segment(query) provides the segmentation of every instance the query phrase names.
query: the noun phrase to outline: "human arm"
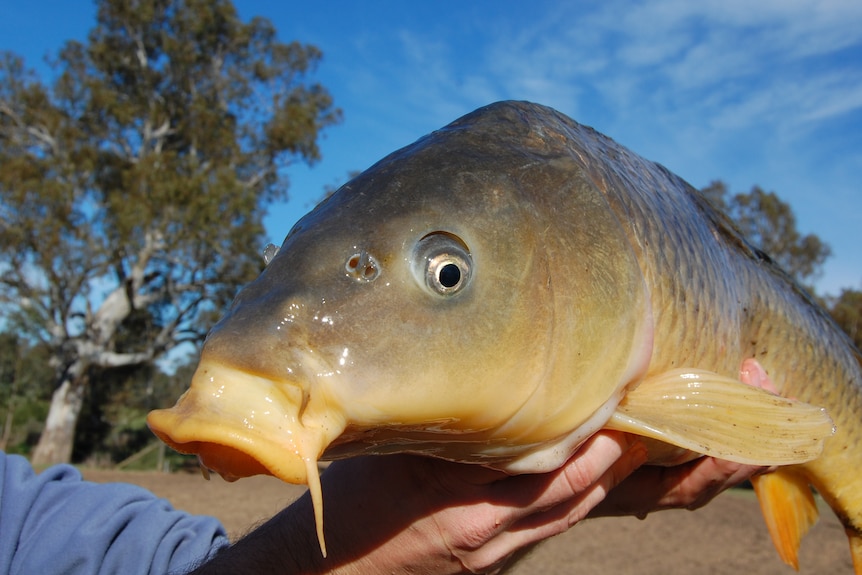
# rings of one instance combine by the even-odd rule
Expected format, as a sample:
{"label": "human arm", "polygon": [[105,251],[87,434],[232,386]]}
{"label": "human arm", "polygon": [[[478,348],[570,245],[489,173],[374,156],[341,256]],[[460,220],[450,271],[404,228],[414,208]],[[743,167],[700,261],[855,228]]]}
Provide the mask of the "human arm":
{"label": "human arm", "polygon": [[228,543],[223,527],[212,517],[194,516],[173,509],[167,502],[138,487],[126,484],[97,484],[83,481],[77,469],[66,465],[52,467],[36,474],[24,457],[0,453],[0,574],[75,574],[120,573],[134,575],[182,572]]}

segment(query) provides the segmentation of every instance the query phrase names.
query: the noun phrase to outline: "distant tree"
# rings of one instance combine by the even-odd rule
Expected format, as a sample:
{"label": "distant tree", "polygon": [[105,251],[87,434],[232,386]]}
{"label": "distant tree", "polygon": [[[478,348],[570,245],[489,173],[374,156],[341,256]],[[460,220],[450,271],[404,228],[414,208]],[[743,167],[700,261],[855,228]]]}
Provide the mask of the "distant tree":
{"label": "distant tree", "polygon": [[[50,356],[49,350],[42,344],[33,345],[24,338],[12,332],[0,332],[0,420],[2,420],[2,432],[0,432],[0,449],[7,451],[15,451],[19,447],[13,438],[19,434],[18,440],[24,441],[27,437],[20,437],[19,424],[29,427],[37,422],[31,420],[35,406],[42,406],[51,393],[51,386],[53,373],[48,364]],[[22,422],[20,414],[25,415]]]}
{"label": "distant tree", "polygon": [[796,218],[789,204],[783,201],[773,192],[767,192],[758,186],[754,186],[749,193],[738,193],[731,196],[725,183],[721,181],[715,181],[701,191],[714,205],[726,213],[729,217],[740,229],[745,237],[756,246],[771,256],[778,264],[801,284],[809,288],[821,273],[822,265],[831,254],[831,248],[814,234],[802,236],[797,229]]}
{"label": "distant tree", "polygon": [[319,203],[327,199],[332,195],[347,182],[355,178],[362,173],[361,170],[349,170],[344,180],[335,180],[333,183],[324,185],[322,197],[317,201]]}
{"label": "distant tree", "polygon": [[[146,424],[146,416],[151,409],[172,404],[187,387],[197,366],[196,358],[191,358],[171,373],[167,373],[157,366],[148,365],[128,370],[114,370],[100,375],[100,381],[105,382],[90,392],[101,393],[102,397],[91,396],[87,398],[75,439],[75,458],[109,462],[115,464],[151,446],[157,441]],[[171,455],[176,460],[181,460],[177,453]]]}
{"label": "distant tree", "polygon": [[[28,336],[50,347],[55,386],[45,428],[32,458],[37,465],[69,460],[87,385],[98,384],[90,375],[101,370],[148,363],[183,342],[200,340],[214,315],[232,298],[238,286],[258,274],[263,241],[262,217],[271,201],[286,198],[285,168],[296,161],[313,162],[319,158],[319,132],[341,119],[326,89],[307,80],[322,56],[315,46],[278,42],[273,26],[262,18],[241,22],[230,0],[99,0],[97,21],[85,44],[67,41],[54,62],[54,84],[43,84],[13,53],[0,56],[0,321],[22,327]],[[129,342],[127,326],[136,322],[141,331]]]}
{"label": "distant tree", "polygon": [[829,298],[829,310],[832,316],[838,324],[850,337],[854,342],[858,349],[862,350],[862,292],[852,289],[843,289],[840,295],[833,298]]}
{"label": "distant tree", "polygon": [[862,292],[854,289],[843,289],[839,296],[822,296],[815,294],[811,284],[820,274],[823,263],[831,254],[830,247],[814,234],[802,236],[796,228],[796,220],[791,208],[773,192],[766,192],[756,185],[748,194],[729,195],[726,184],[720,181],[715,181],[700,191],[711,203],[726,213],[736,224],[747,238],[773,258],[801,284],[806,287],[854,342],[862,350]]}

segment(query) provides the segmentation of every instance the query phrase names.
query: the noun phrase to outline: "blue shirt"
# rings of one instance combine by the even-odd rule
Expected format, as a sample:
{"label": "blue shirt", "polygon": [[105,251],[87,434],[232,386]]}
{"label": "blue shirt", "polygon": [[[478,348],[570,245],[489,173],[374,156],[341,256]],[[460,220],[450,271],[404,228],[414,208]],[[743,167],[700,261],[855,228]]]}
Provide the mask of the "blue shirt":
{"label": "blue shirt", "polygon": [[126,575],[184,573],[228,543],[225,530],[215,518],[190,514],[176,510],[166,501],[139,487],[121,483],[99,484],[84,481],[76,469],[66,464],[52,467],[37,475],[25,458],[0,452],[0,575],[15,574],[121,574]]}

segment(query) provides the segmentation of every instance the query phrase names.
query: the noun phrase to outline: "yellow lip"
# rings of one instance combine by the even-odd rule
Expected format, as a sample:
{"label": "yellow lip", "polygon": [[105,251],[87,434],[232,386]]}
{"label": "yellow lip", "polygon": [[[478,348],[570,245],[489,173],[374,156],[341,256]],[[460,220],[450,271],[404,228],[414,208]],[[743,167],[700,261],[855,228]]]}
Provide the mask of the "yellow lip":
{"label": "yellow lip", "polygon": [[257,474],[270,474],[290,483],[304,484],[308,482],[307,470],[309,462],[316,462],[325,446],[323,434],[316,430],[303,427],[300,417],[300,408],[303,404],[302,392],[297,386],[277,382],[213,362],[203,362],[196,372],[190,388],[172,408],[152,411],[147,418],[148,425],[159,438],[179,452],[197,454],[203,465],[230,480]]}
{"label": "yellow lip", "polygon": [[[326,555],[323,527],[323,503],[317,461],[325,448],[344,428],[343,422],[334,423],[330,417],[325,429],[319,425],[304,426],[301,418],[304,410],[310,410],[312,402],[306,401],[301,388],[288,382],[278,382],[208,360],[203,360],[194,375],[190,389],[181,397],[173,408],[153,411],[148,415],[147,422],[153,432],[168,445],[180,452],[197,454],[202,464],[228,480],[259,474],[270,474],[290,483],[308,485],[314,507],[317,531],[322,553]],[[324,399],[321,409],[326,412]]]}

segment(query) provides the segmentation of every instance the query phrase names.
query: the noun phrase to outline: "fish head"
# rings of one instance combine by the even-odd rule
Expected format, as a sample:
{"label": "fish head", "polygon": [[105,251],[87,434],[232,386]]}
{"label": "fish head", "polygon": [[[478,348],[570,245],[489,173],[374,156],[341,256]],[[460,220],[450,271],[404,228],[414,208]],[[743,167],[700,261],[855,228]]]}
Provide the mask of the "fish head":
{"label": "fish head", "polygon": [[[307,482],[311,462],[363,453],[418,452],[461,461],[495,464],[581,428],[600,408],[616,405],[623,387],[645,369],[649,353],[648,308],[641,274],[623,231],[599,189],[557,137],[512,107],[455,123],[391,155],[345,185],[296,224],[262,274],[239,293],[229,311],[208,336],[190,388],[173,409],[153,411],[148,421],[155,434],[180,451],[197,453],[205,466],[229,478],[267,472],[294,483]],[[609,413],[590,423],[590,433],[599,427]]]}

